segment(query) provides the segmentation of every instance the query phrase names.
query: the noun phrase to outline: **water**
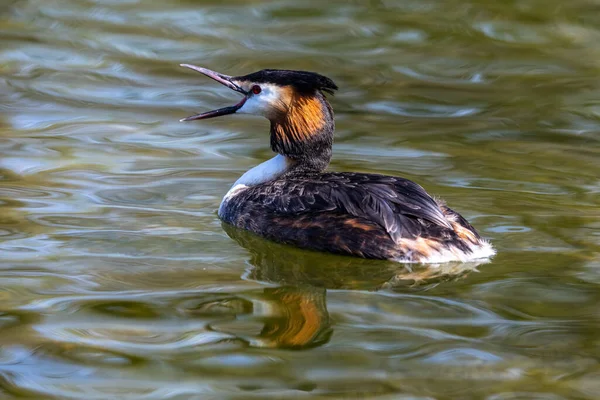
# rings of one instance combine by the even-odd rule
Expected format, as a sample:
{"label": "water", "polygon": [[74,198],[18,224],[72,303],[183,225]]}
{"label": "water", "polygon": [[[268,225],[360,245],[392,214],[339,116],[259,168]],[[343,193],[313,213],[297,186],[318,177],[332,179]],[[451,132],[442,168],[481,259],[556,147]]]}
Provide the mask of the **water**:
{"label": "water", "polygon": [[[600,6],[593,0],[533,0],[494,2],[473,0],[331,1],[3,0],[0,15],[0,397],[59,399],[169,399],[366,398],[389,399],[597,399],[600,392],[600,145]],[[186,61],[237,76],[263,68],[313,69],[333,78],[342,89],[332,100],[338,122],[332,169],[398,174],[417,181],[466,216],[499,251],[491,263],[424,268],[311,253],[270,243],[220,224],[215,213],[222,196],[242,172],[270,157],[267,121],[242,115],[182,125],[179,118],[238,101],[236,93],[177,65]]]}

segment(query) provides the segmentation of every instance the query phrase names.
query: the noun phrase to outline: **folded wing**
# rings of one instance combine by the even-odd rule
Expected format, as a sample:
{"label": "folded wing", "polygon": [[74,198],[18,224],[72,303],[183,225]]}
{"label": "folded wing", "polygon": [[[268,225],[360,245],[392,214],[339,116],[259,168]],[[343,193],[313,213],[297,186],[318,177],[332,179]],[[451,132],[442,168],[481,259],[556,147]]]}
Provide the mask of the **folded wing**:
{"label": "folded wing", "polygon": [[419,236],[421,232],[429,231],[432,225],[452,231],[452,226],[434,199],[429,196],[422,187],[407,179],[373,174],[349,173],[328,173],[316,175],[289,176],[284,179],[253,187],[240,194],[243,198],[237,202],[240,206],[253,204],[282,217],[290,217],[304,215],[310,213],[321,213],[325,212],[343,214],[368,220],[381,226],[396,243],[402,238]]}

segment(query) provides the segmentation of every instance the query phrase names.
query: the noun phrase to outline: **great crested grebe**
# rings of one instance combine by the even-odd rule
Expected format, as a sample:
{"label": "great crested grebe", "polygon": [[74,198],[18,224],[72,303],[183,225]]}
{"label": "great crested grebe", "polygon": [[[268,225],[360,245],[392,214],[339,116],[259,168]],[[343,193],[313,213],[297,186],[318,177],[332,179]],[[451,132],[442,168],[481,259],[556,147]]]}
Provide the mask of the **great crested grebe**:
{"label": "great crested grebe", "polygon": [[275,241],[310,249],[369,258],[409,262],[432,263],[475,260],[493,256],[495,251],[462,216],[450,209],[442,202],[434,199],[418,184],[400,177],[350,172],[324,172],[331,160],[334,131],[334,113],[324,94],[339,89],[331,79],[313,72],[268,69],[241,76],[232,77],[190,64],[182,64],[244,95],[236,105],[187,117],[181,121],[201,120],[236,113],[261,115],[270,120],[270,145],[276,156],[249,170],[236,181],[221,202],[218,215],[225,222]]}

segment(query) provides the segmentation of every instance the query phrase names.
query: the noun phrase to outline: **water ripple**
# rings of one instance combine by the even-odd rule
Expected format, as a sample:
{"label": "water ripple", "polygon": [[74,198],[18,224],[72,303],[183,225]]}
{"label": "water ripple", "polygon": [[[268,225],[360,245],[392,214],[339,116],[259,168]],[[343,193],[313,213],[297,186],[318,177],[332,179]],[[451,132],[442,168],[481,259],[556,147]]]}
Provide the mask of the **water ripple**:
{"label": "water ripple", "polygon": [[[7,397],[63,399],[330,398],[430,399],[435,398],[535,399],[598,398],[598,254],[599,162],[598,5],[586,0],[498,2],[416,0],[366,2],[229,1],[4,0],[0,6],[0,94],[0,300],[0,391]],[[267,120],[240,115],[182,125],[180,117],[234,103],[235,93],[177,65],[190,61],[234,76],[272,67],[316,71],[331,77],[341,88],[331,100],[338,125],[331,170],[394,174],[413,179],[465,216],[500,252],[490,263],[428,267],[363,260],[303,251],[230,230],[215,215],[222,196],[245,170],[271,157]]]}

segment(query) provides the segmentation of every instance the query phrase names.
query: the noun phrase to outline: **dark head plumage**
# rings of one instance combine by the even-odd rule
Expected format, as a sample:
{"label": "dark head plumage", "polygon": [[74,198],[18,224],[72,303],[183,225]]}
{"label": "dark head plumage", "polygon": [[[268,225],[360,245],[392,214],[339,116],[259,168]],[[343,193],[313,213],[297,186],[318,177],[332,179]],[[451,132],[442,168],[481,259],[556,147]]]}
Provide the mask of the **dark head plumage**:
{"label": "dark head plumage", "polygon": [[268,83],[280,86],[293,86],[298,92],[303,93],[311,92],[315,90],[319,90],[333,95],[338,86],[329,78],[314,72],[289,70],[268,69],[264,69],[247,75],[234,77],[233,80],[244,81],[248,81],[256,83]]}

